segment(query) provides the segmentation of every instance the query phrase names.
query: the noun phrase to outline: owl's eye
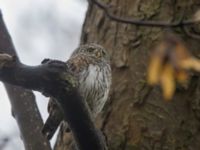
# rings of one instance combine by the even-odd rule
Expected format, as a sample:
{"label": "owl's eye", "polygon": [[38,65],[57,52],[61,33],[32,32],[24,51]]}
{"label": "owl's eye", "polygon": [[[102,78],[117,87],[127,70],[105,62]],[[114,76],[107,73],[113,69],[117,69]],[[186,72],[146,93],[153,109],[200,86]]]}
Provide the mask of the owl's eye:
{"label": "owl's eye", "polygon": [[106,55],[105,51],[102,51],[102,55],[105,56]]}
{"label": "owl's eye", "polygon": [[90,52],[90,53],[94,51],[94,49],[92,48],[90,48],[89,47],[88,52]]}
{"label": "owl's eye", "polygon": [[103,55],[102,54],[100,51],[96,51],[95,54],[97,58],[99,58]]}

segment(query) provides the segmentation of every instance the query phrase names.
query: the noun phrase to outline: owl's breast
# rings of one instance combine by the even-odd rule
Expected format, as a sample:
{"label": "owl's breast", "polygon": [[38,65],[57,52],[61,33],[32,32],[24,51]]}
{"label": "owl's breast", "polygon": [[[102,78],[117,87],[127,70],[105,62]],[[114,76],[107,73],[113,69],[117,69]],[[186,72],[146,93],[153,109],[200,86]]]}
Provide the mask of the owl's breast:
{"label": "owl's breast", "polygon": [[79,79],[80,83],[79,90],[81,94],[86,101],[94,117],[101,111],[108,97],[109,90],[110,86],[110,77],[108,73],[110,72],[107,67],[109,67],[110,66],[103,67],[103,68],[97,65],[90,64],[87,69],[83,70],[80,74]]}

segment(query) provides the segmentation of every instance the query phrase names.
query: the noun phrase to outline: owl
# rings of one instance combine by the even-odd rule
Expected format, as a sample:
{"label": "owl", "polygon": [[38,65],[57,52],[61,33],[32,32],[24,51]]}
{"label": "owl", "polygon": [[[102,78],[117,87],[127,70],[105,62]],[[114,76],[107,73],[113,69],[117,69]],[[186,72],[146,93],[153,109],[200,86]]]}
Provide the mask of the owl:
{"label": "owl", "polygon": [[[86,105],[90,114],[93,119],[100,113],[106,101],[107,101],[111,84],[111,76],[110,57],[108,53],[102,46],[93,43],[91,44],[82,45],[74,51],[69,59],[66,63],[68,67],[70,72],[77,78],[78,82],[78,90],[83,99],[86,103]],[[42,132],[47,138],[47,139],[51,139],[57,129],[64,119],[64,116],[62,110],[53,98],[50,98],[48,106],[49,117],[47,119],[43,127]]]}

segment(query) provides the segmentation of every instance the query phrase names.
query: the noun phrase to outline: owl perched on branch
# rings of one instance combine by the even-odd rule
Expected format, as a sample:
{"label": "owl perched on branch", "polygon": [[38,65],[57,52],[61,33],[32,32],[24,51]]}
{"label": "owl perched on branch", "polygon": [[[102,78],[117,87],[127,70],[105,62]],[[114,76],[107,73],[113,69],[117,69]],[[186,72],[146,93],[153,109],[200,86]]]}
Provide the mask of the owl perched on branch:
{"label": "owl perched on branch", "polygon": [[[110,58],[108,53],[102,46],[95,44],[87,44],[79,47],[73,52],[70,58],[66,63],[67,63],[68,67],[72,73],[78,79],[79,83],[78,90],[83,98],[86,102],[89,111],[92,118],[94,119],[101,111],[106,101],[107,101],[110,88],[111,84],[111,75]],[[50,98],[50,100],[48,106],[49,117],[47,119],[42,130],[42,133],[49,139],[51,139],[59,125],[63,122],[64,117],[62,111],[53,98]]]}

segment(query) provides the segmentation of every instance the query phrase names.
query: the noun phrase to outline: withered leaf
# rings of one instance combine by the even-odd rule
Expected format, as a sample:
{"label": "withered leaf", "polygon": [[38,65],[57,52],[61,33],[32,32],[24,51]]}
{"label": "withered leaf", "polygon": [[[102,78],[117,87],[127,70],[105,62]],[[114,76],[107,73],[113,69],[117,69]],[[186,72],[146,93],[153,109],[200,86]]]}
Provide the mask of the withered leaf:
{"label": "withered leaf", "polygon": [[170,100],[172,97],[175,91],[175,81],[174,74],[175,72],[173,68],[170,64],[166,64],[163,66],[163,70],[161,74],[161,78],[160,81],[163,92],[163,95],[166,100]]}
{"label": "withered leaf", "polygon": [[196,58],[191,55],[188,49],[182,41],[174,35],[167,35],[164,40],[159,43],[152,54],[148,68],[147,80],[150,85],[160,85],[162,89],[164,98],[169,101],[173,96],[176,89],[176,84],[177,82],[181,84],[182,84],[186,83],[189,77],[189,71],[193,70],[195,71],[199,71],[200,73],[200,60]]}

